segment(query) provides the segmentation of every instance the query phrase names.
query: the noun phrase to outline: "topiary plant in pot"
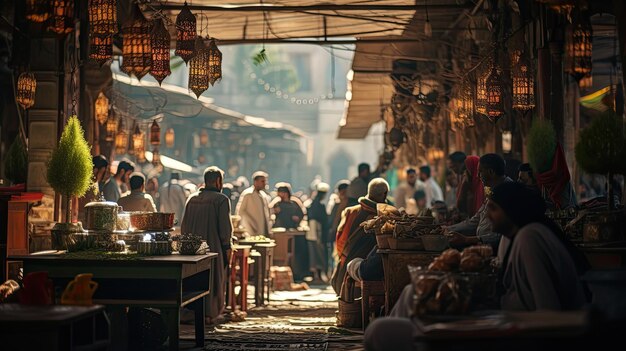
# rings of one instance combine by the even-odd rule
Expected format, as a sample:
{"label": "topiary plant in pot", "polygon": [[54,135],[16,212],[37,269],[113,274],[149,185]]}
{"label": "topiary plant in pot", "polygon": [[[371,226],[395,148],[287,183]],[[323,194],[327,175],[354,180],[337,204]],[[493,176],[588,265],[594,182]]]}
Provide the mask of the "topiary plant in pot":
{"label": "topiary plant in pot", "polygon": [[556,133],[551,121],[547,120],[542,120],[535,118],[529,131],[527,139],[527,150],[529,162],[534,172],[539,173],[545,172],[551,168],[557,146],[556,137]]}
{"label": "topiary plant in pot", "polygon": [[[54,190],[62,195],[65,203],[66,219],[66,223],[57,223],[52,232],[63,233],[83,231],[81,227],[71,223],[71,198],[74,196],[80,197],[84,195],[91,185],[91,180],[93,176],[93,167],[92,158],[89,145],[85,139],[83,130],[77,117],[72,115],[68,120],[60,139],[57,147],[53,152],[50,160],[48,164],[47,179],[49,183]],[[58,239],[55,246],[55,239],[53,236],[53,248],[60,249],[61,242]]]}
{"label": "topiary plant in pot", "polygon": [[607,176],[607,199],[609,210],[614,210],[614,205],[612,179],[615,174],[626,174],[626,139],[621,119],[616,116],[614,112],[611,110],[598,117],[594,118],[590,126],[580,132],[579,140],[575,148],[575,156],[578,163],[583,170],[589,173],[603,174]]}

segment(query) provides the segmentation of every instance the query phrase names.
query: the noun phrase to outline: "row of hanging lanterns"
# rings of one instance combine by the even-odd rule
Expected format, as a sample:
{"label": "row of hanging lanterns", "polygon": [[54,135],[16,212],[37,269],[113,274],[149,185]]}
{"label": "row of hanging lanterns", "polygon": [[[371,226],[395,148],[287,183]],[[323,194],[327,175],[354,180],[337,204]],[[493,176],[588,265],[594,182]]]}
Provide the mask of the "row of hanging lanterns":
{"label": "row of hanging lanterns", "polygon": [[47,22],[47,29],[58,34],[66,34],[74,30],[74,0],[27,0],[25,4],[25,17],[30,21],[36,23],[42,23]]}

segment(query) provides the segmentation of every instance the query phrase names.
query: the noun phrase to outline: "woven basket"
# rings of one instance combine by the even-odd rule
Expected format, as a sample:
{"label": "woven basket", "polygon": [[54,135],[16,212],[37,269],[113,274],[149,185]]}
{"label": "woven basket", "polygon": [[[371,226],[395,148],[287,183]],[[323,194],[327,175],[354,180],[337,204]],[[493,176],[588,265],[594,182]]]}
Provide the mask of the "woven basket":
{"label": "woven basket", "polygon": [[338,298],[339,308],[337,314],[337,327],[356,328],[362,328],[362,317],[361,300],[354,300],[354,295],[355,281],[347,274],[346,274],[341,288],[339,300]]}

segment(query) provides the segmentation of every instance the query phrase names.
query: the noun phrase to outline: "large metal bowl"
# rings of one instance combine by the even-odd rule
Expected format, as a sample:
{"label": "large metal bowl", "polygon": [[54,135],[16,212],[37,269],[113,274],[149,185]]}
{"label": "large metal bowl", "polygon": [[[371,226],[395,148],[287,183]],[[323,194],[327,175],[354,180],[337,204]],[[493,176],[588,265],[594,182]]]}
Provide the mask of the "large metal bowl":
{"label": "large metal bowl", "polygon": [[168,230],[172,228],[175,224],[174,219],[175,213],[143,212],[132,212],[130,218],[131,226],[138,230],[153,231],[157,231]]}

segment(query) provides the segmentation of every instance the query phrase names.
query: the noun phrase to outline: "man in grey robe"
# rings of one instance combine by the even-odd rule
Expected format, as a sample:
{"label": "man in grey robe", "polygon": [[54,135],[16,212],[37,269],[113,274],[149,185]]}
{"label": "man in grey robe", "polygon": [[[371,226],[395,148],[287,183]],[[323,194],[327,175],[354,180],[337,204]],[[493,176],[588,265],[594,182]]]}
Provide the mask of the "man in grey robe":
{"label": "man in grey robe", "polygon": [[231,252],[232,226],[230,216],[230,200],[221,192],[223,187],[223,171],[216,167],[208,167],[204,172],[205,187],[188,198],[181,228],[181,233],[190,233],[202,236],[206,240],[211,252],[219,254],[215,262],[211,289],[211,293],[207,298],[205,309],[205,315],[208,324],[212,324],[221,319],[225,304],[227,270]]}

